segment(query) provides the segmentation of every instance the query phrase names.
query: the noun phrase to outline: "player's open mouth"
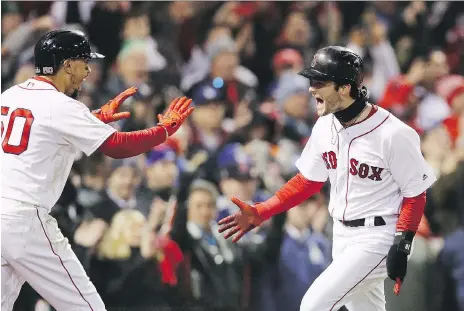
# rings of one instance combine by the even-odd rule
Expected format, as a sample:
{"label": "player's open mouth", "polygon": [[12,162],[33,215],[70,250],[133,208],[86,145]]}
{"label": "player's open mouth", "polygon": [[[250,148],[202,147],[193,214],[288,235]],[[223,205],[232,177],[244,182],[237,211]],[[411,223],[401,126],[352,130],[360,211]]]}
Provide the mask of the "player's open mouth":
{"label": "player's open mouth", "polygon": [[324,100],[323,99],[319,97],[315,97],[317,104],[319,105],[324,103]]}

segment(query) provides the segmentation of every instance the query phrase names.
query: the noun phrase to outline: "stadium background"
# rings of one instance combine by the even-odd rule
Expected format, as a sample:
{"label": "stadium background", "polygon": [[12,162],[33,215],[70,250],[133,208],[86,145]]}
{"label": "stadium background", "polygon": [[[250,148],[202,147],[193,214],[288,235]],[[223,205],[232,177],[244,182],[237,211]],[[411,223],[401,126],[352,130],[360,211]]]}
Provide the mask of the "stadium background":
{"label": "stadium background", "polygon": [[[95,50],[105,55],[106,59],[91,63],[92,73],[84,85],[79,99],[91,109],[96,109],[130,86],[138,86],[139,94],[126,101],[124,108],[132,112],[132,118],[113,125],[124,132],[154,126],[156,116],[173,98],[184,94],[193,98],[196,110],[181,130],[165,143],[147,154],[124,160],[112,160],[100,154],[77,158],[64,192],[53,213],[110,310],[299,310],[299,300],[312,282],[330,262],[331,221],[327,213],[327,190],[249,234],[240,245],[232,245],[216,233],[216,220],[236,210],[227,198],[233,195],[248,201],[263,201],[295,173],[294,163],[309,136],[316,118],[313,100],[307,92],[307,81],[295,74],[309,63],[316,49],[331,44],[344,45],[363,55],[366,66],[364,83],[370,91],[370,101],[389,110],[416,129],[421,134],[424,157],[433,166],[439,179],[429,191],[426,209],[414,247],[403,289],[399,297],[392,295],[392,282],[386,281],[387,311],[464,311],[464,97],[463,56],[464,18],[460,2],[228,2],[206,1],[191,2],[1,1],[2,91],[34,75],[33,46],[42,34],[56,28],[78,29],[87,33]],[[14,310],[49,310],[49,306],[25,284]]]}

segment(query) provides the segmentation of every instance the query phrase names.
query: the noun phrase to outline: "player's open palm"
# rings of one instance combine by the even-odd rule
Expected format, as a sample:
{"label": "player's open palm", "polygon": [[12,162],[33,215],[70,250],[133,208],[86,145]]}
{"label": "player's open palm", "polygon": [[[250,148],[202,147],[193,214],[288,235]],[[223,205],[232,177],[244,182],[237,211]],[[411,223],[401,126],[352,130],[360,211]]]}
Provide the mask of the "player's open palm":
{"label": "player's open palm", "polygon": [[222,219],[218,222],[219,226],[219,233],[225,232],[224,238],[228,238],[233,237],[232,240],[234,243],[241,239],[243,235],[262,223],[263,221],[259,215],[255,207],[244,202],[237,198],[233,197],[232,202],[238,206],[240,210],[233,214]]}
{"label": "player's open palm", "polygon": [[182,98],[177,98],[172,101],[169,106],[165,114],[164,115],[160,114],[158,115],[159,125],[163,126],[166,130],[169,136],[170,136],[176,132],[185,120],[193,111],[195,107],[190,107],[192,100],[186,97],[180,97]]}
{"label": "player's open palm", "polygon": [[98,119],[105,123],[109,123],[125,119],[130,117],[130,112],[118,112],[120,105],[129,97],[134,95],[137,91],[137,87],[132,87],[127,89],[123,92],[118,95],[118,96],[111,100],[99,109],[92,112]]}

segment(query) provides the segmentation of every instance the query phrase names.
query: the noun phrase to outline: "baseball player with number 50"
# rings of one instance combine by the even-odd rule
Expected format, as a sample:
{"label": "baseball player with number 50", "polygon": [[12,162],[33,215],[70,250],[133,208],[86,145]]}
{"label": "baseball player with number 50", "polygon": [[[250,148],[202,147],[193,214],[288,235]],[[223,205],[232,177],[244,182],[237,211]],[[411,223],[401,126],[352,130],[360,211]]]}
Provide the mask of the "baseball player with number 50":
{"label": "baseball player with number 50", "polygon": [[130,132],[118,132],[107,124],[130,116],[128,112],[117,112],[119,106],[126,98],[135,94],[136,88],[130,88],[97,110],[92,112],[82,103],[76,100],[81,84],[90,73],[89,60],[103,55],[92,53],[88,39],[79,31],[57,30],[45,34],[35,46],[35,63],[37,76],[10,88],[1,94],[1,136],[2,186],[1,209],[1,310],[11,311],[22,285],[26,281],[57,310],[75,311],[82,310],[100,311],[105,310],[105,306],[54,219],[48,213],[61,195],[76,155],[81,151],[88,155],[98,150],[113,158],[127,158],[146,152],[165,141],[167,137],[175,133],[193,109],[190,105],[191,100],[184,97],[173,101],[165,114],[158,116],[159,122],[157,126],[145,130]]}
{"label": "baseball player with number 50", "polygon": [[385,311],[384,281],[387,276],[396,282],[394,292],[398,295],[406,273],[408,256],[425,207],[426,191],[436,180],[431,168],[426,163],[421,153],[419,136],[414,130],[382,108],[369,103],[367,89],[362,86],[363,74],[363,65],[361,57],[344,47],[330,46],[317,51],[310,67],[298,73],[310,80],[310,93],[316,98],[318,118],[309,140],[296,164],[299,173],[291,179],[270,199],[252,206],[236,198],[231,199],[239,208],[238,212],[221,220],[219,231],[226,232],[225,237],[237,241],[247,232],[264,221],[299,204],[320,190],[328,178],[331,184],[329,210],[333,220],[333,262],[314,282],[302,299],[300,311],[335,311],[345,305],[350,311]]}

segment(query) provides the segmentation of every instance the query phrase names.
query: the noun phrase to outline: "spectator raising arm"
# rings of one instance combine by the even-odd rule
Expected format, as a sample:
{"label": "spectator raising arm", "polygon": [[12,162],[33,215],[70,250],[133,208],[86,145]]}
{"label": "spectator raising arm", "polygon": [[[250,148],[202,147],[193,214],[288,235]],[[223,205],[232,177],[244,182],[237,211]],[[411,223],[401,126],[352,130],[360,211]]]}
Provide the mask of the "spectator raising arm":
{"label": "spectator raising arm", "polygon": [[372,25],[371,35],[373,44],[370,50],[373,60],[373,75],[370,90],[372,95],[375,100],[379,100],[382,96],[385,90],[385,86],[389,80],[399,75],[400,71],[399,65],[395,55],[395,51],[388,40],[386,40],[386,27],[378,22]]}

